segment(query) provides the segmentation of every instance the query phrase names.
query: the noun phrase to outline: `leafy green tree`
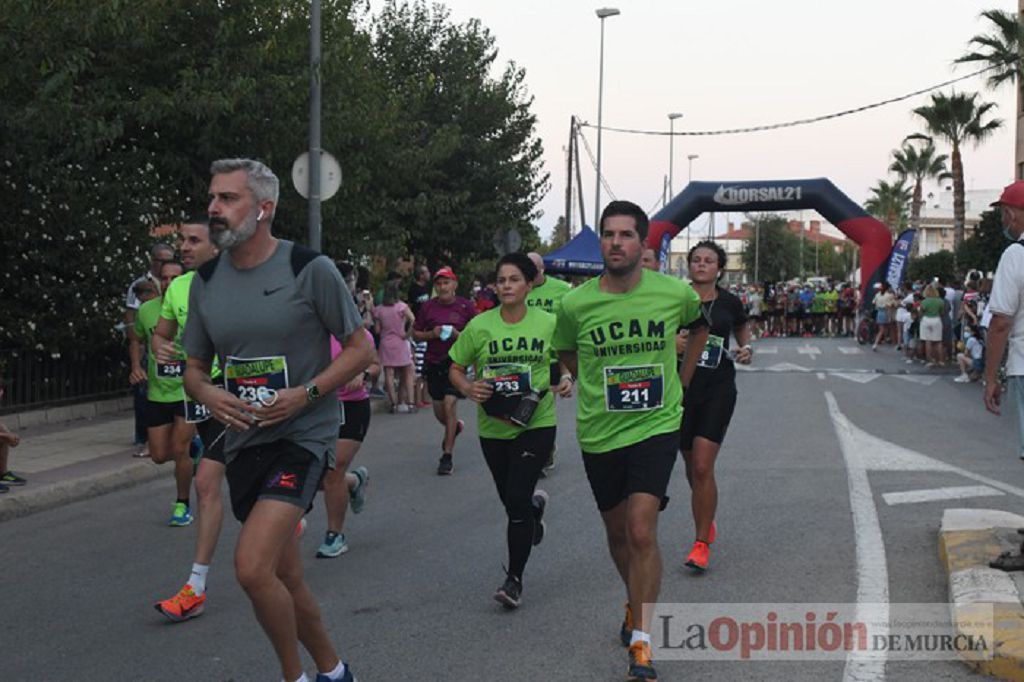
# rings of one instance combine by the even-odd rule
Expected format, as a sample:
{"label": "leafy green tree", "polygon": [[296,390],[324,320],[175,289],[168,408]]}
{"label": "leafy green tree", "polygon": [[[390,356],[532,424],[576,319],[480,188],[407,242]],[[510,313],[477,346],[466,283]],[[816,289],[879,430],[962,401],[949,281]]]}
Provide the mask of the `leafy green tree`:
{"label": "leafy green tree", "polygon": [[[987,85],[994,90],[1006,83],[1022,85],[1021,77],[1024,72],[1024,23],[1016,12],[993,9],[984,11],[980,14],[991,23],[991,33],[975,35],[968,43],[975,49],[954,61],[957,63],[980,63],[984,65],[995,67],[986,78]],[[1021,87],[1017,87],[1019,112],[1021,106],[1022,96]]]}
{"label": "leafy green tree", "polygon": [[[0,347],[87,348],[110,344],[128,283],[145,268],[151,226],[205,209],[210,161],[221,157],[250,156],[264,160],[283,180],[274,230],[279,236],[306,241],[306,203],[288,183],[292,161],[308,146],[308,0],[135,0],[23,0],[6,3],[0,29],[0,164],[0,199],[6,208],[0,215]],[[346,0],[322,0],[323,147],[339,157],[345,177],[338,195],[323,204],[324,251],[338,258],[398,257],[414,252],[436,262],[492,257],[495,230],[517,227],[527,249],[540,245],[532,218],[547,185],[522,70],[510,64],[499,78],[491,75],[497,57],[492,36],[477,22],[454,26],[442,8],[388,4],[375,24],[364,4]]]}
{"label": "leafy green tree", "polygon": [[743,252],[743,266],[749,281],[779,281],[798,276],[800,239],[789,231],[787,218],[772,214],[747,217],[753,224]]}
{"label": "leafy green tree", "polygon": [[987,211],[982,214],[980,223],[971,237],[965,240],[957,254],[957,261],[960,271],[976,269],[986,273],[995,271],[1001,254],[1010,243],[1003,235],[1002,230],[1001,212],[997,209]]}
{"label": "leafy green tree", "polygon": [[[910,218],[910,227],[916,230],[920,230],[920,221],[921,209],[924,203],[922,196],[922,187],[925,180],[941,180],[952,178],[946,167],[947,155],[937,153],[932,141],[927,139],[920,149],[909,141],[905,140],[901,149],[892,151],[893,162],[888,169],[897,174],[902,183],[911,178],[913,185]],[[915,239],[911,253],[912,257],[917,255],[919,242]]]}
{"label": "leafy green tree", "polygon": [[[970,144],[976,146],[988,138],[1003,124],[999,119],[984,120],[997,104],[978,102],[978,94],[955,93],[948,95],[934,92],[931,96],[932,104],[915,108],[914,113],[922,118],[930,135],[943,139],[951,145],[951,171],[953,182],[954,204],[954,248],[958,248],[964,239],[965,204],[964,171],[961,150],[963,145]],[[926,136],[915,135],[910,138],[918,138]]]}
{"label": "leafy green tree", "polygon": [[893,235],[897,234],[907,225],[907,212],[912,196],[912,190],[906,186],[904,180],[902,178],[893,184],[885,180],[879,180],[876,186],[870,189],[871,196],[864,204],[865,210],[885,224]]}
{"label": "leafy green tree", "polygon": [[946,282],[952,282],[955,278],[954,254],[947,250],[942,250],[924,256],[912,259],[908,265],[907,276],[909,280],[920,280],[929,281],[935,277],[940,277]]}
{"label": "leafy green tree", "polygon": [[408,251],[425,257],[433,265],[442,262],[458,264],[462,259],[494,255],[493,238],[498,231],[516,227],[527,242],[534,229],[535,207],[548,189],[548,176],[541,168],[542,147],[535,135],[536,118],[530,110],[532,99],[525,90],[525,71],[510,63],[498,77],[491,77],[497,56],[493,35],[475,19],[460,25],[451,23],[448,10],[439,4],[429,7],[421,0],[409,3],[390,0],[373,23],[373,48],[381,78],[392,97],[395,124],[391,131],[402,144],[398,145],[389,177],[385,179],[383,218],[389,231],[402,230]]}

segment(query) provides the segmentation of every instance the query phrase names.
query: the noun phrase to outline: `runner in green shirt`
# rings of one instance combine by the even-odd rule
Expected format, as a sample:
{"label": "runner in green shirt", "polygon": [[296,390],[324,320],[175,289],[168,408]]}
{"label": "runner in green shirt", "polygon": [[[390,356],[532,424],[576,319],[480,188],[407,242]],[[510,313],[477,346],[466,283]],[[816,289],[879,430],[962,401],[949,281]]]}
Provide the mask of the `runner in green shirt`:
{"label": "runner in green shirt", "polygon": [[[149,347],[148,359],[147,434],[151,458],[156,464],[174,461],[177,496],[168,525],[173,526],[188,526],[194,521],[188,503],[192,477],[192,463],[189,456],[189,446],[195,433],[194,425],[185,421],[183,379],[185,367],[184,358],[158,358],[153,340],[162,307],[162,298],[154,298],[139,308],[132,331],[130,353],[134,369],[141,355],[141,345],[144,341]],[[160,266],[161,289],[166,291],[174,279],[183,273],[182,263],[170,261]]]}
{"label": "runner in green shirt", "polygon": [[[154,604],[155,609],[173,622],[180,622],[201,615],[205,608],[207,575],[219,537],[223,516],[222,486],[225,474],[223,424],[208,417],[208,411],[199,403],[190,400],[186,394],[186,418],[197,422],[197,429],[204,446],[203,453],[194,474],[197,497],[198,517],[194,562],[187,582],[176,595]],[[197,215],[180,226],[182,264],[190,271],[171,282],[164,294],[160,317],[152,337],[157,358],[167,361],[182,357],[181,338],[187,320],[189,295],[196,269],[216,256],[218,251],[210,239],[208,220]],[[220,374],[216,361],[211,375],[216,382]]]}
{"label": "runner in green shirt", "polygon": [[[558,279],[546,276],[543,258],[538,252],[531,252],[527,255],[537,268],[538,273],[533,282],[533,289],[527,294],[526,305],[530,307],[538,307],[549,313],[557,316],[561,306],[561,301],[565,294],[572,289],[570,284]],[[552,348],[550,355],[550,382],[554,385],[559,384],[561,373],[560,365],[556,351]],[[541,477],[546,477],[548,471],[555,467],[555,454],[558,446],[554,444],[541,473]]]}
{"label": "runner in green shirt", "polygon": [[[564,397],[572,394],[572,376],[563,373],[554,389],[550,384],[549,361],[555,318],[537,306],[529,307],[526,301],[537,273],[536,267],[527,255],[512,253],[498,260],[496,279],[500,306],[474,317],[466,326],[448,353],[453,363],[449,370],[449,379],[455,388],[478,404],[478,428],[482,450],[507,514],[508,569],[506,578],[494,598],[508,608],[515,608],[521,603],[522,577],[532,546],[539,544],[545,534],[542,518],[548,497],[546,492],[534,489],[555,439],[556,421],[553,391]],[[476,381],[469,382],[465,371],[471,366],[475,368]],[[527,415],[523,408],[533,405],[532,414]]]}
{"label": "runner in green shirt", "polygon": [[[687,283],[641,267],[641,254],[648,231],[648,218],[641,208],[631,202],[613,201],[605,208],[600,221],[600,242],[606,272],[565,294],[557,321],[554,343],[564,364],[579,380],[577,431],[587,475],[604,523],[611,553],[628,594],[626,618],[619,635],[629,647],[629,680],[657,679],[650,657],[651,613],[643,611],[643,603],[656,603],[660,587],[661,563],[657,539],[657,522],[678,450],[683,388],[689,383],[708,335],[698,296]],[[674,335],[681,326],[690,328],[689,342],[677,375]]]}

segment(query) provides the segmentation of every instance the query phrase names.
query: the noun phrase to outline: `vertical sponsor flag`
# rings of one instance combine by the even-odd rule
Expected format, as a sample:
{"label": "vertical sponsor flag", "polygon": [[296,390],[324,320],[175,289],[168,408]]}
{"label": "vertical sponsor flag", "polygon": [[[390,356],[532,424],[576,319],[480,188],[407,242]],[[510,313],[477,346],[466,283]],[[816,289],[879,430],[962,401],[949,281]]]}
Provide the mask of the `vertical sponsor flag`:
{"label": "vertical sponsor flag", "polygon": [[909,257],[915,234],[915,230],[909,229],[901,233],[893,246],[887,261],[886,272],[886,282],[895,290],[899,287],[905,276],[909,263]]}
{"label": "vertical sponsor flag", "polygon": [[667,232],[662,236],[659,253],[659,271],[664,274],[668,274],[670,270],[670,245],[672,238],[671,234]]}

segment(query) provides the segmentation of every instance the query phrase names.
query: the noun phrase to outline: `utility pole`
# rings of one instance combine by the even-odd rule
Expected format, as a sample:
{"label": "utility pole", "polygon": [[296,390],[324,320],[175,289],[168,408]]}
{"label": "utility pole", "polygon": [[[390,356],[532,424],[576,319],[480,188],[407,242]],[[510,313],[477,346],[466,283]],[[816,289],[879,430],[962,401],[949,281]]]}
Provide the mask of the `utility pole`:
{"label": "utility pole", "polygon": [[310,37],[310,71],[311,79],[310,102],[309,143],[309,173],[308,219],[309,247],[317,252],[321,251],[321,229],[322,225],[321,212],[321,0],[311,0]]}
{"label": "utility pole", "polygon": [[581,167],[579,155],[579,143],[576,137],[578,131],[574,128],[573,139],[573,152],[576,177],[577,194],[578,198],[581,229],[585,224],[585,204],[581,174]]}
{"label": "utility pole", "polygon": [[570,237],[572,233],[572,187],[573,181],[572,177],[573,163],[573,147],[575,140],[574,129],[575,131],[575,117],[571,115],[570,124],[570,131],[569,144],[567,152],[567,171],[565,197],[565,212],[566,238]]}
{"label": "utility pole", "polygon": [[755,260],[754,283],[760,282],[759,273],[759,220],[754,220],[755,246]]}

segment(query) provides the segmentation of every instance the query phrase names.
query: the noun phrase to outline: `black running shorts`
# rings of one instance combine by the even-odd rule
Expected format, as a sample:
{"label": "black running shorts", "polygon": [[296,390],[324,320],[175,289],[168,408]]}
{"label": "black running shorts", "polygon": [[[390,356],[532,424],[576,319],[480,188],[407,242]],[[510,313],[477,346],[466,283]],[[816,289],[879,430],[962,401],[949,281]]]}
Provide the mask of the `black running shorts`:
{"label": "black running shorts", "polygon": [[448,360],[440,363],[426,363],[424,370],[427,382],[428,393],[433,401],[441,401],[447,396],[453,396],[457,398],[463,398],[462,394],[450,383],[448,371],[452,361]]}
{"label": "black running shorts", "polygon": [[215,419],[211,418],[197,424],[197,432],[204,445],[203,458],[218,462],[223,465],[225,463],[224,452],[224,447],[227,436],[221,437],[226,428],[223,424]]}
{"label": "black running shorts", "polygon": [[599,511],[608,512],[634,493],[648,493],[663,501],[664,508],[665,495],[677,455],[679,431],[673,431],[656,435],[633,445],[602,453],[583,453],[584,466]]}
{"label": "black running shorts", "polygon": [[257,501],[267,499],[284,501],[309,511],[325,470],[324,464],[306,449],[289,441],[281,440],[243,448],[227,466],[226,477],[228,482],[233,514],[243,524]]}
{"label": "black running shorts", "polygon": [[340,402],[339,406],[342,414],[342,422],[339,427],[338,439],[362,442],[367,434],[371,416],[370,399]]}
{"label": "black running shorts", "polygon": [[718,444],[722,443],[731,420],[737,397],[737,392],[734,384],[730,382],[719,386],[710,386],[702,390],[694,392],[688,391],[684,397],[682,425],[680,432],[680,448],[683,452],[692,450],[694,437],[699,436]]}
{"label": "black running shorts", "polygon": [[167,403],[148,400],[146,407],[146,424],[148,428],[153,428],[173,424],[176,416],[184,419],[185,415],[184,408],[184,401],[182,400]]}

